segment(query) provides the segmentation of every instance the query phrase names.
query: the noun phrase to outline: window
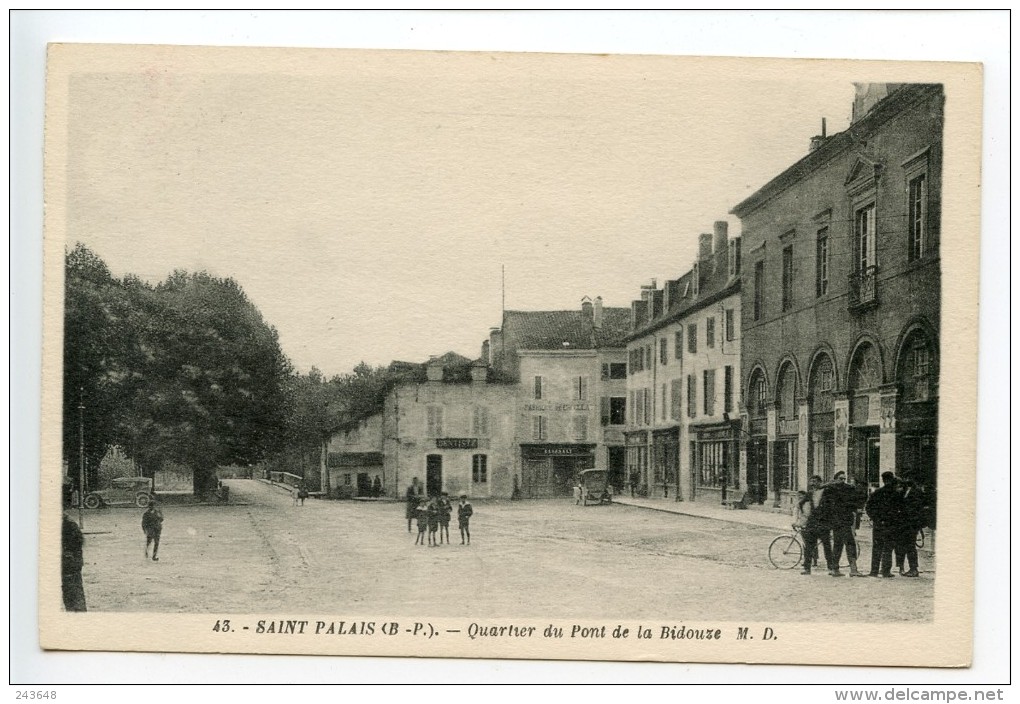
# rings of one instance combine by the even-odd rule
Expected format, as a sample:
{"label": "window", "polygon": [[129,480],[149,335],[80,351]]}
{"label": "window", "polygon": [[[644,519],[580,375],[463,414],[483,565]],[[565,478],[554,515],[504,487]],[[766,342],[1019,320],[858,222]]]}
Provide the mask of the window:
{"label": "window", "polygon": [[589,378],[586,376],[579,376],[575,378],[573,385],[574,389],[574,401],[584,401],[588,399],[588,392]]}
{"label": "window", "polygon": [[659,339],[659,347],[660,365],[666,365],[668,361],[668,341],[666,337]]}
{"label": "window", "polygon": [[481,454],[472,455],[472,482],[478,484],[483,484],[487,482],[487,455]]}
{"label": "window", "polygon": [[534,398],[537,400],[541,400],[543,397],[543,376],[534,376]]}
{"label": "window", "polygon": [[715,486],[732,485],[735,478],[736,472],[731,472],[729,466],[729,445],[725,442],[702,442],[697,445],[701,455],[697,458],[699,486]]}
{"label": "window", "polygon": [[683,329],[681,328],[675,332],[674,341],[674,355],[676,360],[682,359],[683,337]]}
{"label": "window", "polygon": [[427,407],[426,437],[436,438],[443,437],[443,408],[440,406],[431,405]]}
{"label": "window", "polygon": [[706,346],[711,349],[715,347],[715,316],[707,318],[706,323]]}
{"label": "window", "polygon": [[764,261],[759,261],[755,263],[753,302],[753,319],[757,321],[761,319],[764,313],[763,307],[764,301]]}
{"label": "window", "polygon": [[697,323],[688,325],[687,332],[688,352],[693,354],[697,352]]}
{"label": "window", "polygon": [[687,375],[687,411],[688,417],[692,418],[696,417],[696,377],[693,375]]}
{"label": "window", "polygon": [[485,406],[475,406],[473,410],[473,417],[472,428],[474,436],[482,438],[489,436],[489,409]]}
{"label": "window", "polygon": [[855,216],[855,240],[857,257],[856,262],[858,271],[863,271],[877,265],[875,204],[871,203],[857,210]]}
{"label": "window", "polygon": [[343,474],[344,484],[346,486],[350,486],[352,483],[352,477],[350,473],[345,473]]}
{"label": "window", "polygon": [[911,377],[909,382],[910,390],[909,401],[927,401],[930,397],[929,381],[930,365],[930,352],[927,346],[919,345],[910,351]]}
{"label": "window", "polygon": [[[603,378],[614,379],[612,380],[626,379],[627,375],[627,363],[610,363],[603,365],[604,374]],[[606,369],[608,366],[608,376],[606,376]]]}
{"label": "window", "polygon": [[793,246],[789,245],[784,248],[782,254],[782,310],[786,311],[791,309],[793,304],[793,283],[794,271]]}
{"label": "window", "polygon": [[626,413],[627,399],[624,397],[609,397],[609,425],[624,425],[626,421]]}
{"label": "window", "polygon": [[573,430],[574,440],[580,442],[586,441],[588,438],[588,422],[589,420],[587,415],[577,415],[573,417]]}
{"label": "window", "polygon": [[714,415],[714,411],[715,393],[714,389],[715,375],[715,370],[703,370],[703,411],[706,416],[710,416]]}
{"label": "window", "polygon": [[628,394],[628,407],[630,410],[629,424],[633,425],[637,425],[636,407],[636,392],[631,390]]}
{"label": "window", "polygon": [[533,439],[537,441],[543,441],[547,438],[546,417],[538,415],[533,417]]}
{"label": "window", "polygon": [[733,366],[725,366],[724,371],[724,413],[733,413]]}
{"label": "window", "polygon": [[733,278],[740,274],[741,254],[741,238],[736,238],[729,241],[728,246],[728,273],[730,278]]}
{"label": "window", "polygon": [[828,227],[819,230],[817,239],[816,256],[816,297],[820,297],[827,294],[829,283],[829,246]]}
{"label": "window", "polygon": [[733,341],[735,338],[735,322],[734,309],[725,309],[725,337],[726,341]]}
{"label": "window", "polygon": [[909,181],[908,190],[908,226],[909,238],[908,261],[913,261],[923,256],[925,247],[925,228],[927,212],[927,186],[925,174],[921,174]]}
{"label": "window", "polygon": [[671,396],[670,417],[675,420],[679,420],[681,417],[682,391],[682,379],[675,379],[671,381]]}
{"label": "window", "polygon": [[660,416],[661,420],[665,421],[667,417],[667,390],[668,388],[666,384],[662,384],[661,389],[661,393]]}
{"label": "window", "polygon": [[691,279],[692,283],[692,290],[693,296],[697,297],[699,295],[700,283],[700,266],[698,262],[695,262],[692,269]]}

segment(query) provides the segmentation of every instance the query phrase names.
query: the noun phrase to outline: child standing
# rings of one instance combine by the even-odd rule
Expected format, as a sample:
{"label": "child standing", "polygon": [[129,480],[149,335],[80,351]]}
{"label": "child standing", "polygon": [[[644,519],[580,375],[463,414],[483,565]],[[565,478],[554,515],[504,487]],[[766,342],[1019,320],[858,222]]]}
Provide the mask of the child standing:
{"label": "child standing", "polygon": [[461,545],[465,544],[470,545],[470,535],[469,524],[470,518],[473,514],[473,510],[472,506],[467,500],[467,495],[461,495],[458,507],[458,519],[461,538]]}
{"label": "child standing", "polygon": [[442,545],[444,536],[447,544],[450,542],[449,533],[449,525],[452,512],[452,506],[447,492],[443,492],[439,500],[438,506],[439,510],[439,541]]}
{"label": "child standing", "polygon": [[427,515],[429,546],[437,546],[436,535],[439,525],[440,510],[437,498],[433,497],[428,504]]}
{"label": "child standing", "polygon": [[425,501],[422,500],[418,502],[414,512],[417,522],[418,533],[415,544],[424,546],[426,538],[425,539],[427,524],[427,513]]}

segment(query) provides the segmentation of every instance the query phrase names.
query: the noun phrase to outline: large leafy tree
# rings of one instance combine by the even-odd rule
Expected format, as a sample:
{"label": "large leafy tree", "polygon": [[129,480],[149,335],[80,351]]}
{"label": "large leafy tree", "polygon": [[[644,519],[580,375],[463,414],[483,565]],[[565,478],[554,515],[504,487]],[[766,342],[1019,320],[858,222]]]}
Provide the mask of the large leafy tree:
{"label": "large leafy tree", "polygon": [[80,416],[85,419],[85,446],[90,465],[95,468],[109,444],[120,444],[149,477],[168,460],[189,466],[194,470],[194,491],[199,495],[214,486],[217,465],[254,463],[279,448],[285,439],[288,402],[284,386],[292,370],[279,345],[278,336],[233,279],[178,271],[153,288],[133,276],[115,280],[101,259],[81,244],[66,256],[64,395],[64,455],[76,467]]}
{"label": "large leafy tree", "polygon": [[189,466],[194,470],[194,490],[198,495],[215,486],[215,469],[218,465],[255,463],[280,446],[284,437],[287,402],[283,385],[291,368],[279,345],[277,331],[263,321],[261,314],[232,279],[178,271],[151,291],[140,337],[142,364],[141,393],[133,393],[127,432],[142,452]]}

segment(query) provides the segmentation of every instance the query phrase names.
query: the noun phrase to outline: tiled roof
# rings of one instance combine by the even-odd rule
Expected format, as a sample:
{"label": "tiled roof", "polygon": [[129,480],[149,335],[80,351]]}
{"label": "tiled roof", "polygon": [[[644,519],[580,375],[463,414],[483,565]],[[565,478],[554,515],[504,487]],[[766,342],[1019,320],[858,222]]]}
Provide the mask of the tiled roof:
{"label": "tiled roof", "polygon": [[579,310],[567,311],[506,311],[504,329],[512,337],[517,349],[531,350],[592,349],[623,346],[623,339],[629,333],[630,319],[630,309],[603,307],[602,312],[602,326],[596,329],[592,320]]}

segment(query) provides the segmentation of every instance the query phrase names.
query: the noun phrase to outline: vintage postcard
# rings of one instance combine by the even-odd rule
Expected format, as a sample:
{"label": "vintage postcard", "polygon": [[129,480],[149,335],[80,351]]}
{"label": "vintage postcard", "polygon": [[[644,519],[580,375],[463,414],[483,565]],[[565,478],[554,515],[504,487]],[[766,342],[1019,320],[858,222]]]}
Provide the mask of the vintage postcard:
{"label": "vintage postcard", "polygon": [[49,47],[46,108],[44,356],[39,627],[44,649],[67,650],[965,667],[972,661],[978,256],[982,73],[978,64],[627,56],[55,44]]}

